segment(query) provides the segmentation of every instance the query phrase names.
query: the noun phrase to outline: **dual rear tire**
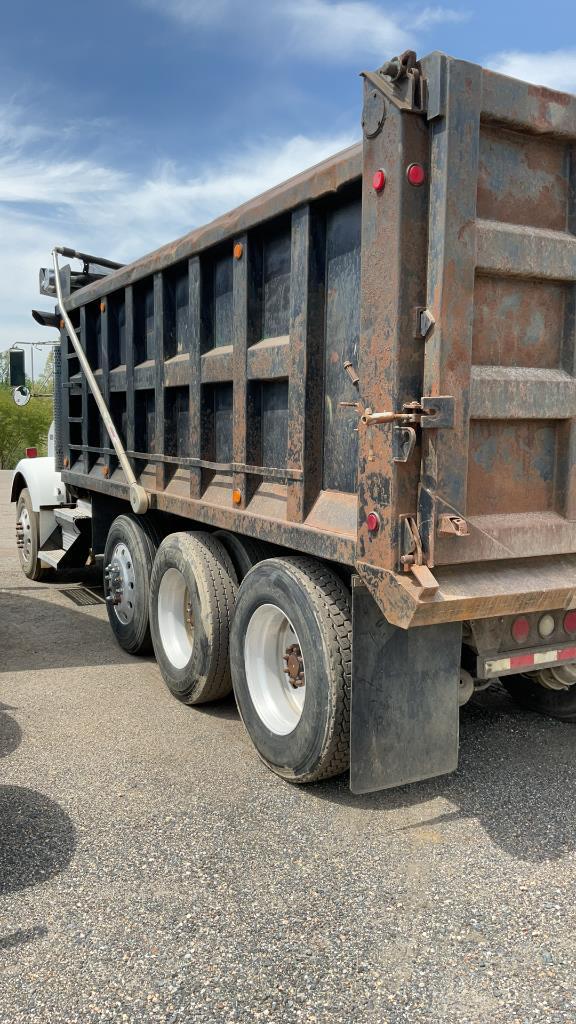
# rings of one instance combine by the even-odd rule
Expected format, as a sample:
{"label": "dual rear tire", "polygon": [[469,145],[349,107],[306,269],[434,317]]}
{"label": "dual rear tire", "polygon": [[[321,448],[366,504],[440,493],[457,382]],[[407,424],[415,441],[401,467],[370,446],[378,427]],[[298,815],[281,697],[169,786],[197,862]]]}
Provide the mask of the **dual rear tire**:
{"label": "dual rear tire", "polygon": [[[576,723],[576,683],[572,682],[565,688],[551,688],[545,685],[532,675],[514,675],[502,678],[503,685],[515,702],[526,709],[561,721]],[[568,671],[565,666],[561,671]]]}
{"label": "dual rear tire", "polygon": [[256,566],[244,580],[237,599],[230,640],[230,658],[236,701],[245,726],[262,760],[277,774],[290,781],[305,783],[333,776],[346,770],[349,762],[349,715],[351,668],[351,622],[350,595],[343,583],[333,572],[316,560],[302,556],[269,559]]}
{"label": "dual rear tire", "polygon": [[[342,581],[322,563],[308,557],[268,558],[269,547],[228,534],[199,532],[169,534],[159,545],[142,520],[121,515],[112,526],[106,549],[108,571],[108,614],[117,639],[130,653],[147,653],[151,646],[167,687],[178,700],[193,705],[221,699],[233,689],[240,714],[259,756],[275,773],[290,781],[304,783],[326,778],[347,770],[349,757],[349,715],[351,664],[351,595]],[[139,599],[128,606],[129,596],[137,592]]]}
{"label": "dual rear tire", "polygon": [[198,704],[219,699],[230,692],[231,680],[228,653],[230,624],[237,590],[237,577],[231,560],[221,542],[208,533],[182,533],[170,534],[158,548],[150,583],[150,624],[154,652],[164,680],[174,696],[187,704]]}
{"label": "dual rear tire", "polygon": [[216,536],[205,533],[172,534],[159,547],[150,582],[150,624],[155,655],[166,684],[176,699],[195,705],[222,698],[233,688],[239,712],[259,756],[277,774],[294,782],[308,782],[338,774],[348,768],[351,653],[350,596],[340,579],[315,560],[302,557],[257,561],[238,586],[238,574],[224,545]]}
{"label": "dual rear tire", "polygon": [[120,646],[129,653],[145,655],[153,652],[148,611],[151,574],[158,544],[155,534],[147,521],[132,515],[121,515],[113,522],[107,537],[104,555],[104,589],[110,626]]}

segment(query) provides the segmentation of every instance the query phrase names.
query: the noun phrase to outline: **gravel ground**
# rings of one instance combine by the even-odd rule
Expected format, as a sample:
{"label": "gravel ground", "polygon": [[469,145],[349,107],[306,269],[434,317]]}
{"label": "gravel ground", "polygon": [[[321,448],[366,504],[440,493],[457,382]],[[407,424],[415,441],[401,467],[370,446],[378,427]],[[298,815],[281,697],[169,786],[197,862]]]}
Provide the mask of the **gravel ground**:
{"label": "gravel ground", "polygon": [[496,687],[462,711],[461,767],[453,776],[367,797],[352,797],[345,778],[301,789],[279,781],[256,758],[231,700],[204,710],[181,707],[166,691],[154,662],[125,656],[112,639],[103,605],[78,608],[63,591],[78,584],[29,584],[18,572],[13,543],[13,510],[8,504],[8,474],[0,474],[0,588],[2,643],[0,711],[0,1022],[47,1022],[286,1022],[516,1024],[576,1022],[575,915],[576,786],[575,728],[518,711]]}

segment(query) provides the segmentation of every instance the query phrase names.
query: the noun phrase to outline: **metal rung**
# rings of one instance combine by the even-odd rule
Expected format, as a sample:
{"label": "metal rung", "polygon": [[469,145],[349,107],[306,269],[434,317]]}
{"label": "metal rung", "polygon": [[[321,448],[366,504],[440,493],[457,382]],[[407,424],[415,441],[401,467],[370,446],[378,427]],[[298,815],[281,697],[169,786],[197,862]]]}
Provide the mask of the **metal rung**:
{"label": "metal rung", "polygon": [[474,419],[568,419],[576,417],[576,379],[565,371],[555,369],[494,366],[472,366],[471,378],[470,417]]}
{"label": "metal rung", "polygon": [[576,280],[576,237],[565,232],[514,225],[490,220],[477,220],[477,270],[493,273],[568,281]]}

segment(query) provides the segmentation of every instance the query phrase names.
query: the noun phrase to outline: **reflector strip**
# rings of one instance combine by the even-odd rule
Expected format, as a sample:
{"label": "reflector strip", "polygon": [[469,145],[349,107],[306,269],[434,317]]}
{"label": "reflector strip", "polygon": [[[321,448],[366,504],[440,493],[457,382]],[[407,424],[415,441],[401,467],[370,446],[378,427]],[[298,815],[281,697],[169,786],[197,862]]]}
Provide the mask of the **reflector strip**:
{"label": "reflector strip", "polygon": [[571,662],[576,661],[576,645],[557,649],[545,649],[523,653],[517,653],[492,659],[478,659],[478,674],[480,678],[488,678],[492,676],[544,666],[551,666],[560,662]]}
{"label": "reflector strip", "polygon": [[535,661],[535,656],[531,654],[529,655],[520,655],[514,656],[509,659],[510,664],[510,668],[519,668],[534,665]]}

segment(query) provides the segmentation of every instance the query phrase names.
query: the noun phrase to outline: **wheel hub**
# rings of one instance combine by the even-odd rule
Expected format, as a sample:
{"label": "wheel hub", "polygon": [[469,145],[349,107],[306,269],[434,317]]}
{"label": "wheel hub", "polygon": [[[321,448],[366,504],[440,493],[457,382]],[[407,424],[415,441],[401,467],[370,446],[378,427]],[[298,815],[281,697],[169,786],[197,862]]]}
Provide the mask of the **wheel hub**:
{"label": "wheel hub", "polygon": [[298,644],[293,644],[287,647],[283,659],[287,666],[283,670],[288,677],[288,681],[293,688],[298,688],[305,685],[304,670],[304,664],[300,648]]}
{"label": "wheel hub", "polygon": [[32,526],[27,508],[24,506],[21,511],[19,520],[16,525],[16,537],[17,545],[22,553],[22,557],[26,562],[30,559],[32,543]]}
{"label": "wheel hub", "polygon": [[255,609],[248,624],[244,644],[244,660],[247,685],[254,708],[264,725],[275,735],[286,736],[294,730],[302,717],[306,696],[305,665],[298,636],[288,616],[278,606],[265,603]]}
{"label": "wheel hub", "polygon": [[111,559],[104,571],[104,584],[107,602],[113,606],[115,615],[124,626],[132,621],[134,613],[135,591],[135,575],[131,553],[124,543],[120,543],[114,548]]}
{"label": "wheel hub", "polygon": [[568,664],[566,665],[559,665],[546,669],[540,670],[535,676],[538,683],[545,688],[554,691],[565,691],[576,685],[576,665]]}
{"label": "wheel hub", "polygon": [[174,567],[169,567],[162,577],[158,591],[157,605],[158,629],[165,655],[176,669],[184,669],[190,661],[194,647],[194,617],[192,603],[184,575]]}

